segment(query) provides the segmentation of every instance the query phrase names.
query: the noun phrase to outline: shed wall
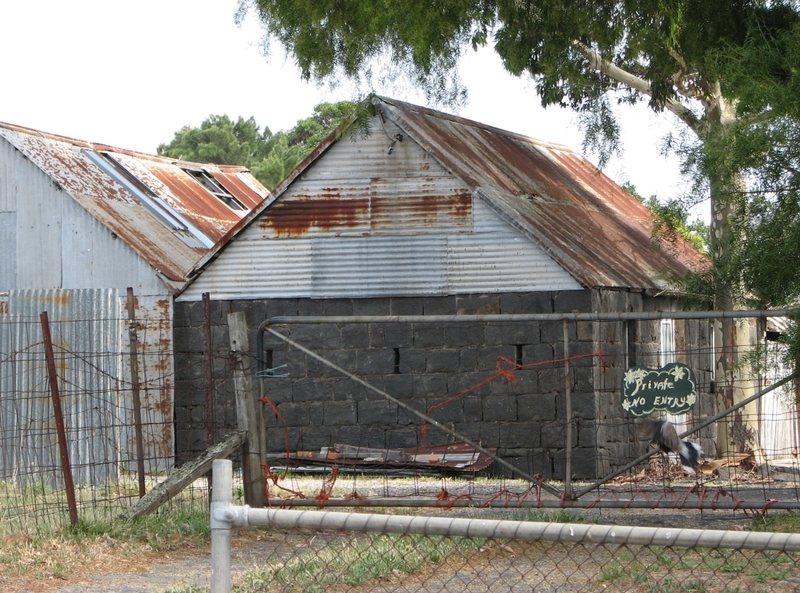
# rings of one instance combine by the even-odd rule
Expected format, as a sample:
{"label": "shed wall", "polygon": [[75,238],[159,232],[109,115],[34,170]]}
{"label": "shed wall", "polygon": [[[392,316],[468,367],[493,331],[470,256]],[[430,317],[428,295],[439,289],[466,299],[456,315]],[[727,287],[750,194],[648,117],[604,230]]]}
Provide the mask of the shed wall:
{"label": "shed wall", "polygon": [[581,286],[530,238],[504,221],[460,181],[443,168],[415,142],[407,138],[395,144],[390,155],[387,151],[388,141],[400,130],[387,123],[385,133],[376,129],[366,140],[336,142],[294,182],[282,195],[239,235],[180,297],[180,301],[199,301],[205,291],[215,299],[246,299],[286,297],[351,298],[485,293],[489,292],[581,290]]}
{"label": "shed wall", "polygon": [[[500,378],[433,411],[432,417],[486,446],[499,447],[499,454],[527,472],[555,479],[564,479],[566,423],[564,363],[554,361],[564,357],[562,321],[529,323],[349,324],[284,325],[275,329],[422,412],[467,390],[497,373],[498,357],[533,367],[516,371],[517,383]],[[423,315],[668,310],[674,304],[665,299],[645,299],[639,292],[589,290],[358,299],[280,299],[212,302],[211,328],[214,336],[216,433],[220,436],[235,426],[236,416],[228,369],[227,313],[242,310],[248,319],[252,354],[256,353],[256,330],[263,320],[280,315]],[[576,416],[573,445],[574,478],[597,478],[643,454],[648,446],[638,438],[636,419],[626,416],[621,404],[620,386],[622,375],[630,364],[658,365],[660,331],[657,321],[619,322],[568,322],[569,356],[585,356],[571,362],[572,403]],[[420,445],[420,422],[374,394],[266,334],[263,347],[271,353],[273,367],[285,364],[290,377],[261,380],[262,392],[274,402],[287,424],[291,450],[315,450],[338,443],[375,447],[403,447]],[[176,303],[176,436],[179,462],[189,459],[205,448],[205,412],[203,390],[203,316],[201,303]],[[707,322],[676,321],[679,347],[678,357],[696,371],[701,397],[691,415],[693,421],[715,414],[710,371]],[[284,427],[265,406],[268,423],[268,452],[284,452]],[[714,428],[703,431],[701,445],[713,452]],[[431,428],[426,442],[437,444],[451,439]]]}
{"label": "shed wall", "polygon": [[[600,473],[605,474],[647,452],[648,445],[639,438],[637,422],[623,411],[621,396],[621,384],[624,373],[631,366],[639,365],[660,368],[661,338],[660,320],[650,321],[612,321],[594,324],[593,329],[598,346],[604,353],[605,369],[595,369],[596,380],[606,386],[597,392],[598,460]],[[686,416],[689,427],[717,413],[714,393],[711,327],[709,320],[675,320],[675,361],[686,363],[694,372],[698,386],[699,400]],[[625,291],[606,290],[595,293],[595,307],[600,312],[635,311],[665,311],[676,310],[676,302],[666,298],[646,298],[640,293]],[[716,429],[712,425],[693,438],[713,457],[715,450]]]}
{"label": "shed wall", "polygon": [[[486,446],[500,448],[500,454],[528,473],[563,479],[565,432],[563,404],[563,365],[546,362],[563,356],[563,331],[560,322],[552,324],[532,323],[425,324],[332,324],[281,326],[279,331],[422,412],[496,374],[499,356],[527,364],[539,360],[544,366],[517,371],[518,383],[499,379],[431,413],[433,417]],[[288,378],[264,379],[261,386],[286,421],[291,450],[314,450],[337,443],[374,447],[406,447],[420,444],[420,422],[370,391],[286,346],[283,342],[267,336],[263,347],[271,352],[273,366],[287,364]],[[256,328],[267,317],[290,314],[355,315],[557,312],[586,311],[591,308],[591,291],[515,293],[357,299],[283,299],[212,302],[211,328],[213,333],[216,434],[220,437],[235,426],[236,418],[232,389],[226,325],[228,312],[244,310],[249,324],[251,352],[256,354]],[[175,320],[176,340],[176,442],[179,463],[192,458],[206,447],[203,383],[203,303],[177,303]],[[573,365],[573,399],[579,418],[574,443],[576,450],[573,466],[577,476],[592,477],[596,475],[595,402],[591,357]],[[270,453],[284,452],[284,427],[265,406],[268,425],[268,449]],[[576,324],[570,328],[571,354],[592,353],[594,345],[591,335],[579,336]],[[429,429],[426,443],[449,442],[449,436]]]}
{"label": "shed wall", "polygon": [[4,244],[3,262],[0,266],[0,290],[73,289],[102,289],[113,288],[123,292],[130,285],[137,294],[165,295],[169,293],[152,268],[102,223],[88,213],[36,166],[4,139],[0,140],[0,244]]}

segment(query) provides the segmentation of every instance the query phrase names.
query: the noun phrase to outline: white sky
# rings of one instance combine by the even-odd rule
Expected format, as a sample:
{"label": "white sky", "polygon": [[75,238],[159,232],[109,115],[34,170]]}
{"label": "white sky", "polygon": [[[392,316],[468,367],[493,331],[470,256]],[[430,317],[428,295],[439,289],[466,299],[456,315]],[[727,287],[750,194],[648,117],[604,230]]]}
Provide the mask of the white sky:
{"label": "white sky", "polygon": [[[152,153],[184,125],[198,126],[209,114],[254,117],[260,125],[274,131],[290,129],[297,120],[310,115],[315,104],[353,98],[351,87],[334,90],[303,82],[291,59],[286,59],[276,44],[269,59],[262,56],[259,47],[260,31],[252,15],[241,29],[233,23],[237,0],[139,0],[133,3],[104,0],[0,0],[0,120],[57,134]],[[581,135],[572,111],[558,108],[542,109],[531,83],[505,74],[494,51],[471,53],[461,67],[461,76],[469,91],[468,103],[457,115],[543,140],[562,143],[581,153]],[[617,182],[631,181],[642,196],[676,197],[682,188],[676,160],[658,155],[658,143],[669,128],[668,114],[653,115],[644,108],[624,108],[623,157],[612,162],[604,171]],[[423,97],[391,88],[374,88],[381,94],[421,105]]]}

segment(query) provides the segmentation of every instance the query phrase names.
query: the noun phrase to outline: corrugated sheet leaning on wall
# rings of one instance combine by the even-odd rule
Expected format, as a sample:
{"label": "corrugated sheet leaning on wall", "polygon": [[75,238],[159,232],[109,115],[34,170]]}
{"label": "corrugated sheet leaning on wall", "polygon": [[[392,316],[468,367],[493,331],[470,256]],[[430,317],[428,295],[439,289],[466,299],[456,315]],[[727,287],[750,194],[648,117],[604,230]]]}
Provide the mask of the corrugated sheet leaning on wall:
{"label": "corrugated sheet leaning on wall", "polygon": [[[60,483],[60,464],[39,314],[46,310],[49,316],[74,482],[81,484],[99,484],[118,477],[121,470],[135,469],[130,363],[128,352],[128,326],[123,297],[114,289],[8,291],[0,299],[0,461],[0,479],[31,479],[37,471],[45,474],[54,486]],[[136,316],[140,321],[138,346],[146,468],[150,471],[171,469],[174,457],[172,416],[171,300],[152,297],[138,297]]]}

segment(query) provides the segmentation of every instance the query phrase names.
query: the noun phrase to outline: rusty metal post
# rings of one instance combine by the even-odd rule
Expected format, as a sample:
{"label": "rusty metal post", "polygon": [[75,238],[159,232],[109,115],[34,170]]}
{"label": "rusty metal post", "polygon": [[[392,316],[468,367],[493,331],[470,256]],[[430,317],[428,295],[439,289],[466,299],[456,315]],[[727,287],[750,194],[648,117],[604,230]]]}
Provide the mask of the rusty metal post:
{"label": "rusty metal post", "polygon": [[49,382],[54,412],[59,448],[63,476],[67,499],[71,525],[75,526],[78,521],[77,505],[66,434],[57,375],[48,315],[45,311],[40,314]]}
{"label": "rusty metal post", "polygon": [[135,301],[132,287],[127,287],[127,310],[129,325],[129,347],[131,363],[131,377],[136,451],[139,494],[140,498],[146,494],[143,436],[142,429],[140,391],[137,344],[138,338],[136,330],[138,326],[135,316]]}
{"label": "rusty metal post", "polygon": [[572,498],[571,478],[572,468],[572,448],[573,418],[571,396],[571,376],[569,356],[569,322],[565,319],[563,323],[564,356],[565,362],[565,402],[566,424],[565,467],[565,477],[564,488],[565,496],[568,500]]}
{"label": "rusty metal post", "polygon": [[214,397],[213,380],[212,332],[211,325],[210,294],[206,292],[202,294],[203,318],[204,356],[205,401],[206,446],[209,447],[213,445],[215,440]]}

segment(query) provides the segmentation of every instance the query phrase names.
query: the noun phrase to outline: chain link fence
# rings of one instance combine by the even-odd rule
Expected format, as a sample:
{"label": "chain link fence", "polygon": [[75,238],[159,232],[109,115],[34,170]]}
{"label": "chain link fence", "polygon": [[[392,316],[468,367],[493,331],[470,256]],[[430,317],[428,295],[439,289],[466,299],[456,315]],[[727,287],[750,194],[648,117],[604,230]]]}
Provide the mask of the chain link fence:
{"label": "chain link fence", "polygon": [[679,591],[734,592],[744,593],[797,591],[800,581],[796,552],[736,550],[707,547],[676,548],[653,545],[521,540],[510,538],[383,534],[346,534],[324,530],[300,532],[278,530],[270,532],[269,538],[277,551],[259,559],[259,568],[244,574],[236,584],[242,591],[320,592],[333,591],[441,593],[480,592],[577,592],[598,591],[664,593]]}
{"label": "chain link fence", "polygon": [[[231,463],[220,459],[214,464],[214,486],[211,513],[212,539],[212,593],[272,591],[449,592],[610,591],[649,592],[696,591],[735,592],[796,591],[800,585],[800,569],[797,564],[800,535],[735,531],[667,528],[455,518],[439,511],[432,516],[269,509],[256,509],[231,505]],[[231,579],[231,548],[232,528],[269,527],[249,551],[258,556],[257,567]]]}

